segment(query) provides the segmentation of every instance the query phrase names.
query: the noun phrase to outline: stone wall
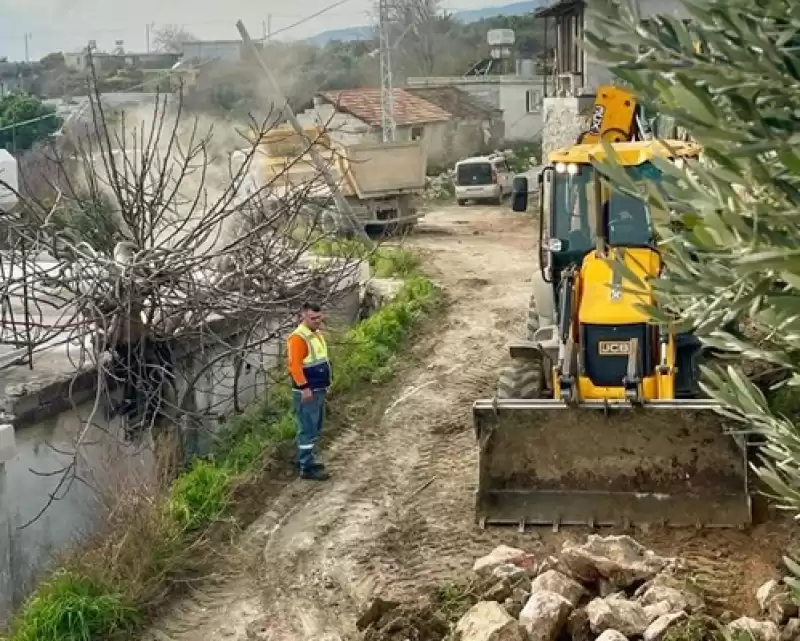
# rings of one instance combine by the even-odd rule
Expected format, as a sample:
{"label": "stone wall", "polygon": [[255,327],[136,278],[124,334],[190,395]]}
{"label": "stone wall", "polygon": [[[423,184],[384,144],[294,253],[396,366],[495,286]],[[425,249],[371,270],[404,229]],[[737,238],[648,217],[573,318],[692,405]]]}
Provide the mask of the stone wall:
{"label": "stone wall", "polygon": [[591,110],[594,100],[594,96],[583,96],[579,97],[553,97],[545,98],[543,102],[543,127],[542,142],[543,161],[546,165],[548,154],[558,148],[575,144],[580,134],[588,129]]}
{"label": "stone wall", "polygon": [[[120,398],[120,390],[109,390],[107,380],[92,366],[77,371],[64,350],[40,355],[32,372],[20,366],[0,370],[0,403],[5,422],[13,424],[14,442],[12,449],[0,448],[6,455],[0,461],[0,625],[33,588],[38,577],[49,567],[55,554],[96,531],[107,513],[108,500],[118,489],[154,482],[156,469],[151,438],[147,433],[129,442],[123,436],[127,421],[112,410]],[[225,318],[209,323],[209,340],[176,341],[173,347],[175,370],[175,390],[168,395],[181,430],[184,449],[188,456],[208,452],[215,432],[227,416],[265,394],[268,371],[282,359],[284,337],[294,320],[289,310],[257,330],[265,337],[280,329],[281,338],[261,341],[250,331]],[[345,279],[327,307],[331,326],[352,325],[360,316],[364,272]],[[194,418],[191,423],[180,420],[181,410]],[[63,473],[74,460],[76,473]],[[240,352],[229,348],[237,344],[249,346]],[[51,494],[57,496],[44,513]]]}

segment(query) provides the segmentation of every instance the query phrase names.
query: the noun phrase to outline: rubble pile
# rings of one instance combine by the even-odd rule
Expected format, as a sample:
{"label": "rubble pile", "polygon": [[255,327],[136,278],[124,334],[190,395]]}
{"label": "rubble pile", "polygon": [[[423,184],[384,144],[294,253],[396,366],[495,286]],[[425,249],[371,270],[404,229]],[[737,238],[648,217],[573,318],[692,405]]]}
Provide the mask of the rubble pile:
{"label": "rubble pile", "polygon": [[435,202],[450,200],[455,196],[455,169],[450,169],[435,176],[428,176],[426,180],[426,188],[423,196],[425,200]]}
{"label": "rubble pile", "polygon": [[[771,580],[760,588],[756,596],[761,612],[760,619],[727,617],[724,622],[709,617],[703,597],[689,582],[681,578],[681,564],[678,559],[662,557],[647,549],[628,536],[591,536],[582,544],[565,543],[559,556],[538,558],[522,550],[502,545],[474,562],[473,604],[444,634],[439,627],[434,635],[418,634],[405,629],[403,638],[421,641],[615,641],[700,641],[706,637],[731,640],[764,641],[800,641],[800,621],[797,604],[789,587],[782,582]],[[371,641],[390,638],[376,633],[378,629],[363,622],[361,627],[371,630]]]}

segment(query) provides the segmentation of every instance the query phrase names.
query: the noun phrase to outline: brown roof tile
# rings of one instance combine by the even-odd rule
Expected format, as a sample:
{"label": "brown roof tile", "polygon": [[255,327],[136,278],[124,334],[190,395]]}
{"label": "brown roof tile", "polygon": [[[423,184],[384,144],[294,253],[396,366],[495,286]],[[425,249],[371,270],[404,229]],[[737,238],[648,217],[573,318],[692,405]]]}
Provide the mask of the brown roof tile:
{"label": "brown roof tile", "polygon": [[486,119],[491,117],[493,111],[499,111],[471,96],[466,92],[456,87],[409,87],[405,90],[435,105],[457,118],[472,119]]}
{"label": "brown roof tile", "polygon": [[[321,96],[342,111],[347,112],[370,125],[378,127],[381,123],[381,92],[379,88],[358,88],[338,91],[330,91],[322,92]],[[418,96],[403,88],[393,88],[394,106],[394,117],[397,125],[421,124],[448,120],[452,117],[446,110]]]}

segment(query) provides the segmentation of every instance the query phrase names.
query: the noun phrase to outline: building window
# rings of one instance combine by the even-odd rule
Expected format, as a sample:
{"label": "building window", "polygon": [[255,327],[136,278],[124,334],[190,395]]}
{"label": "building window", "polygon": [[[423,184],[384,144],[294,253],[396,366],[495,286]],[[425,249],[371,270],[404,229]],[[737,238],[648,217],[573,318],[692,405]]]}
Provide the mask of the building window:
{"label": "building window", "polygon": [[424,129],[422,126],[414,126],[411,128],[411,132],[410,136],[412,141],[423,139]]}
{"label": "building window", "polygon": [[541,110],[542,98],[540,90],[527,90],[525,95],[526,105],[526,113],[538,112]]}

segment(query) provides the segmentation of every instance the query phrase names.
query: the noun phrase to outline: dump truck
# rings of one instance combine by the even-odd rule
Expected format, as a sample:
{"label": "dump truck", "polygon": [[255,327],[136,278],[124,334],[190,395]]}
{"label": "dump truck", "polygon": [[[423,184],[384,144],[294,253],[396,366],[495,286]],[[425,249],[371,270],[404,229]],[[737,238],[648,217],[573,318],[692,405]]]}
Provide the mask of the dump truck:
{"label": "dump truck", "polygon": [[[368,142],[346,145],[334,141],[321,127],[311,126],[304,129],[305,136],[312,142],[328,168],[336,185],[349,204],[356,218],[369,233],[388,233],[407,232],[418,222],[417,199],[426,187],[427,152],[421,141],[405,141],[392,143]],[[330,210],[335,207],[329,187],[312,162],[308,142],[290,127],[284,125],[271,130],[261,139],[259,151],[254,163],[262,185],[270,183],[270,191],[275,198],[284,199],[301,193],[303,199],[317,204],[320,208]]]}
{"label": "dump truck", "polygon": [[[678,333],[672,324],[655,325],[644,307],[655,304],[650,280],[664,275],[650,208],[641,200],[615,189],[591,163],[607,157],[603,141],[609,142],[620,164],[634,181],[662,182],[667,179],[653,162],[659,157],[679,164],[699,157],[701,150],[696,143],[676,140],[657,142],[638,126],[641,118],[633,96],[621,88],[599,88],[592,126],[574,145],[553,151],[538,178],[539,268],[535,275],[525,339],[509,345],[510,362],[501,371],[494,396],[473,402],[473,418],[479,453],[476,517],[481,527],[494,524],[619,526],[646,525],[745,527],[752,519],[748,473],[748,445],[744,437],[729,430],[718,404],[702,395],[698,385],[698,362],[709,355],[693,332]],[[516,177],[512,200],[515,212],[528,209],[528,178]]]}

